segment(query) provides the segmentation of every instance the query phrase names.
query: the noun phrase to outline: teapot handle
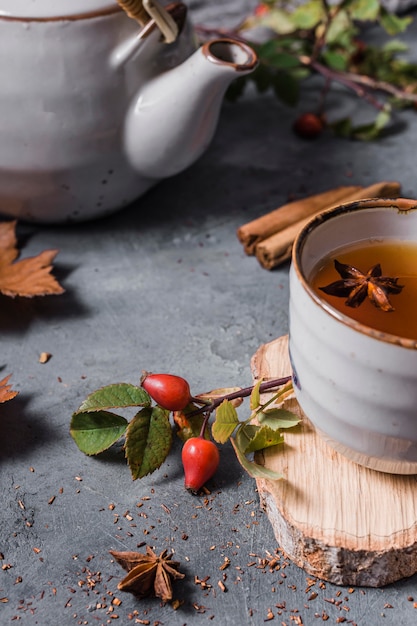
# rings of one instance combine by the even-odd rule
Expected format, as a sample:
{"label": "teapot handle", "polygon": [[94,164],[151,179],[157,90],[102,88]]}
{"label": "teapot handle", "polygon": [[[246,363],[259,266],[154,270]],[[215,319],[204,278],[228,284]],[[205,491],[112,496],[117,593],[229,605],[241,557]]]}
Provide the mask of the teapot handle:
{"label": "teapot handle", "polygon": [[131,19],[136,19],[141,26],[145,26],[150,20],[150,16],[148,12],[144,6],[141,0],[117,0],[119,5],[126,13]]}
{"label": "teapot handle", "polygon": [[[166,7],[162,7],[154,0],[143,0],[143,6],[148,5],[153,5],[152,12],[152,17],[146,21],[143,20],[142,3],[137,0],[117,0],[120,5],[131,18],[136,20],[142,24],[142,29],[137,33],[117,46],[112,52],[110,59],[110,64],[113,69],[118,69],[133,57],[139,50],[143,43],[151,33],[161,31],[164,36],[165,43],[173,43],[182,30],[186,20],[187,12],[187,7],[181,2],[176,2],[171,4]],[[147,13],[148,18],[151,16]],[[159,7],[155,10],[155,6]]]}
{"label": "teapot handle", "polygon": [[142,0],[143,6],[149,15],[154,19],[164,38],[166,43],[173,43],[176,39],[179,33],[179,28],[177,23],[168,10],[161,5],[158,0]]}
{"label": "teapot handle", "polygon": [[170,7],[166,8],[160,4],[159,0],[117,0],[120,7],[126,12],[129,17],[138,21],[144,27],[150,20],[154,20],[162,34],[166,43],[170,43],[174,42],[178,35],[179,29],[177,22],[172,16],[170,12]]}

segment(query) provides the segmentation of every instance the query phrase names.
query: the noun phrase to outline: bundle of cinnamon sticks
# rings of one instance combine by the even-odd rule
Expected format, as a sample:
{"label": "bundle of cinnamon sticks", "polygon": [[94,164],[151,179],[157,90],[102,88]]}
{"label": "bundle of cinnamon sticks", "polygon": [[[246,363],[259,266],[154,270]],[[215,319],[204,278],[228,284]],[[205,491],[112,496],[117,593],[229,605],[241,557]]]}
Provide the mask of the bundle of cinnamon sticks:
{"label": "bundle of cinnamon sticks", "polygon": [[387,198],[396,198],[400,196],[401,187],[397,181],[382,181],[367,187],[355,186],[341,186],[322,193],[288,203],[256,219],[241,226],[237,231],[237,235],[247,255],[255,255],[263,268],[271,270],[290,258],[294,241],[299,232],[310,219],[323,211],[344,203],[363,199],[380,197]]}

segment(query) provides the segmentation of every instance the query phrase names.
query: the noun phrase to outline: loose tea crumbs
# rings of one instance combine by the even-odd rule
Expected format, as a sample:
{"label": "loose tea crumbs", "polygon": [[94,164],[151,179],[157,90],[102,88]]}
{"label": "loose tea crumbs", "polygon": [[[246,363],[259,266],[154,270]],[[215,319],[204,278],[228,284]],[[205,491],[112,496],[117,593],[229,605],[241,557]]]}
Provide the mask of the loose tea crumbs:
{"label": "loose tea crumbs", "polygon": [[226,558],[225,556],[223,564],[219,567],[219,570],[224,570],[230,566],[230,560],[227,556]]}
{"label": "loose tea crumbs", "polygon": [[265,620],[263,621],[269,621],[273,619],[274,619],[275,616],[271,608],[269,608],[267,612],[267,615]]}
{"label": "loose tea crumbs", "polygon": [[52,357],[52,354],[47,352],[41,352],[40,356],[39,357],[39,363],[44,364],[48,362]]}

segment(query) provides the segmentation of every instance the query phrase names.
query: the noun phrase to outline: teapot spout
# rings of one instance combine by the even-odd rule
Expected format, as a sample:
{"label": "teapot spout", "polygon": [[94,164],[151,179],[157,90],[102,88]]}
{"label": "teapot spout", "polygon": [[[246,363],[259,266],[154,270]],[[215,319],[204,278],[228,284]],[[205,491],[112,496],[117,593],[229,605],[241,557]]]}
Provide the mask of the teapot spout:
{"label": "teapot spout", "polygon": [[199,158],[208,146],[215,132],[224,95],[230,83],[236,78],[247,74],[254,70],[258,62],[256,54],[251,47],[242,42],[228,39],[218,39],[206,43],[182,64],[150,80],[138,93],[127,114],[124,133],[124,147],[130,163],[137,172],[148,178],[159,179],[177,174],[186,168]]}

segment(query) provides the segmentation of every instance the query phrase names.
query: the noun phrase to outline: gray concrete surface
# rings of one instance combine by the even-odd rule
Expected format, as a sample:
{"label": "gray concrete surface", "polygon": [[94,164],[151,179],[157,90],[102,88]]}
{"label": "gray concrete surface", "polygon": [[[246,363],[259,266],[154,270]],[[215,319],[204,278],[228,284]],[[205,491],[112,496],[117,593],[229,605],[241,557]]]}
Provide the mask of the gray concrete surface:
{"label": "gray concrete surface", "polygon": [[[234,234],[239,225],[285,202],[289,196],[314,193],[336,185],[355,183],[366,185],[381,179],[399,179],[405,196],[417,196],[415,147],[417,142],[416,113],[402,112],[398,132],[372,144],[349,142],[325,135],[313,143],[295,138],[290,127],[296,112],[279,104],[272,95],[249,92],[239,103],[224,105],[217,134],[207,153],[190,170],[160,184],[134,206],[103,220],[69,227],[18,225],[18,235],[26,256],[50,247],[59,249],[55,272],[67,291],[63,296],[16,301],[0,297],[1,373],[10,374],[20,396],[0,408],[1,453],[0,551],[3,557],[0,573],[0,623],[49,626],[110,624],[219,625],[261,625],[273,611],[273,624],[333,624],[342,622],[364,626],[414,626],[417,622],[417,576],[382,589],[349,589],[311,583],[305,572],[282,559],[282,569],[271,572],[261,561],[278,547],[268,520],[260,509],[255,482],[242,471],[228,445],[222,448],[220,469],[206,498],[194,498],[184,491],[178,441],[168,462],[150,477],[133,483],[120,451],[89,459],[78,451],[68,433],[71,414],[90,391],[112,382],[137,382],[143,369],[176,373],[187,377],[195,394],[217,387],[250,384],[250,357],[261,344],[287,332],[288,264],[273,272],[264,271],[254,259],[245,256]],[[175,584],[175,597],[184,603],[176,610],[153,599],[141,601],[116,589],[123,572],[107,551],[134,549],[141,543],[174,550],[187,579]],[[358,106],[350,95],[332,95],[333,114]],[[215,20],[214,4],[192,3],[197,20],[210,14]],[[317,94],[311,89],[298,110],[309,109]],[[47,364],[37,362],[42,350],[54,355]],[[416,25],[408,36],[417,55]],[[228,570],[219,570],[226,556],[231,560]],[[206,590],[194,578],[209,580]],[[115,596],[122,601],[119,606],[110,604]],[[226,593],[218,587],[219,579],[226,585]]]}

